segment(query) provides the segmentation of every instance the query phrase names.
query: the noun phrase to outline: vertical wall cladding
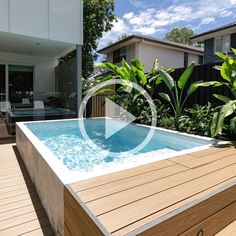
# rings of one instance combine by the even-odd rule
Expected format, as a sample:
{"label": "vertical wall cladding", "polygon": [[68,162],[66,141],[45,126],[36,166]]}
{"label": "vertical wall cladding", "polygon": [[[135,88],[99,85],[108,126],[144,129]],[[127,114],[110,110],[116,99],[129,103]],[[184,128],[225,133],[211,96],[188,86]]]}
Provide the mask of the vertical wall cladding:
{"label": "vertical wall cladding", "polygon": [[232,48],[236,48],[236,33],[235,33],[231,35],[231,46]]}
{"label": "vertical wall cladding", "polygon": [[[73,93],[77,94],[77,83],[76,72],[77,68],[76,63],[76,58],[72,58],[72,59],[62,64],[60,64],[56,67],[55,76],[56,76],[55,83],[55,91],[67,95],[67,96]],[[75,109],[74,107],[70,107],[71,109]]]}
{"label": "vertical wall cladding", "polygon": [[207,40],[205,40],[204,45],[205,45],[204,48],[205,52],[204,53],[204,64],[215,63],[223,61],[218,57],[215,55],[214,42],[214,38]]}

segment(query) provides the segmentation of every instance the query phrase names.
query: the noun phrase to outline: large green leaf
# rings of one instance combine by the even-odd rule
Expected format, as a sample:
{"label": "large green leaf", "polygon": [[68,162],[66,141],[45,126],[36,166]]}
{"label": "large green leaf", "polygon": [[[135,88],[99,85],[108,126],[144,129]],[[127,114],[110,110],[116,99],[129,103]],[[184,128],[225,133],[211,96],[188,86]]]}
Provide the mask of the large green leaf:
{"label": "large green leaf", "polygon": [[224,60],[226,60],[227,57],[228,56],[220,52],[217,52],[214,54]]}
{"label": "large green leaf", "polygon": [[187,92],[188,95],[190,95],[194,92],[200,87],[204,87],[215,86],[213,87],[221,86],[222,84],[221,82],[215,81],[205,82],[201,81],[197,81],[197,82],[191,84]]}
{"label": "large green leaf", "polygon": [[154,64],[151,70],[151,72],[154,76],[155,75],[158,73],[160,67],[159,64],[159,60],[157,59],[155,59]]}
{"label": "large green leaf", "polygon": [[234,54],[236,55],[236,49],[235,48],[231,48]]}
{"label": "large green leaf", "polygon": [[97,81],[100,83],[104,82],[113,78],[113,75],[106,75],[108,76],[103,76],[105,77],[101,76],[97,77],[96,80]]}
{"label": "large green leaf", "polygon": [[141,70],[145,69],[144,68],[144,67],[140,62],[138,59],[135,59],[131,61],[131,65],[132,65],[138,69]]}
{"label": "large green leaf", "polygon": [[178,85],[181,90],[184,89],[185,86],[189,79],[192,74],[195,67],[195,62],[194,62],[190,64],[185,70],[181,76],[178,81]]}
{"label": "large green leaf", "polygon": [[231,80],[231,74],[230,69],[226,62],[225,61],[221,67],[221,74],[222,78],[228,81],[229,83]]}
{"label": "large green leaf", "polygon": [[220,112],[215,113],[213,117],[213,120],[211,128],[211,133],[212,137],[214,137],[218,135],[218,134],[222,134],[222,131],[224,127],[224,122],[225,118],[229,116],[235,112],[236,108],[236,100],[234,101],[229,101],[227,104],[223,105],[219,111]]}
{"label": "large green leaf", "polygon": [[164,93],[159,93],[159,94],[162,98],[168,102],[171,102],[171,100],[168,94]]}
{"label": "large green leaf", "polygon": [[230,98],[229,97],[217,94],[213,94],[213,96],[222,101],[226,103],[230,101]]}
{"label": "large green leaf", "polygon": [[147,78],[143,71],[139,70],[137,72],[138,76],[141,80],[141,84],[144,85],[147,83]]}
{"label": "large green leaf", "polygon": [[175,84],[174,79],[165,71],[161,69],[159,71],[162,78],[165,83],[170,90],[172,90],[174,88]]}
{"label": "large green leaf", "polygon": [[235,117],[231,119],[230,124],[230,130],[235,133],[236,133],[236,115]]}

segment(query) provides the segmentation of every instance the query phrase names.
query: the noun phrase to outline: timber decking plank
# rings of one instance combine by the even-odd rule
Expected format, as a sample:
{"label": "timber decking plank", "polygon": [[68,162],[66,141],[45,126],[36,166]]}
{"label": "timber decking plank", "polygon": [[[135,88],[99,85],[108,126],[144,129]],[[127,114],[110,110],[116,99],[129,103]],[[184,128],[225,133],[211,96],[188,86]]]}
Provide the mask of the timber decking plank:
{"label": "timber decking plank", "polygon": [[37,211],[35,211],[21,215],[19,218],[19,216],[11,218],[7,220],[3,221],[0,222],[0,231],[3,230],[14,227],[15,226],[23,224],[33,220],[35,220],[39,218],[45,217],[46,215],[43,209]]}
{"label": "timber decking plank", "polygon": [[215,154],[217,153],[210,154],[200,158],[188,160],[182,160],[180,157],[178,161],[177,157],[174,161],[176,163],[181,164],[189,168],[196,168],[200,166],[208,164],[215,161],[231,155],[236,156],[235,150],[233,149],[229,149],[225,151],[222,151],[222,152]]}
{"label": "timber decking plank", "polygon": [[156,162],[149,164],[144,165],[118,172],[102,176],[101,176],[87,180],[78,182],[71,184],[71,186],[74,190],[76,192],[86,190],[94,187],[99,186],[113,182],[119,181],[120,180],[129,178],[133,176],[137,176],[144,173],[158,170],[159,169],[165,168],[172,165],[176,164],[167,160],[163,160],[163,161]]}
{"label": "timber decking plank", "polygon": [[192,228],[180,235],[181,236],[194,236],[198,234],[201,230],[204,234],[205,235],[214,235],[224,228],[225,226],[231,223],[235,220],[236,216],[236,201],[225,208],[218,212],[213,215],[205,220],[201,222]]}
{"label": "timber decking plank", "polygon": [[23,236],[43,236],[41,235],[46,236],[53,236],[54,234],[53,230],[52,230],[51,226],[44,226],[46,227],[42,227],[38,229],[22,234],[20,235]]}
{"label": "timber decking plank", "polygon": [[48,219],[45,217],[38,219],[27,222],[23,224],[18,225],[10,228],[6,229],[0,231],[0,235],[9,236],[20,235],[26,233],[27,233],[33,230],[40,229],[41,227],[48,226],[49,224]]}
{"label": "timber decking plank", "polygon": [[[234,202],[236,199],[236,190],[235,186],[231,190],[223,191],[219,196],[215,197],[214,196],[208,200],[202,202],[191,207],[187,208],[187,210],[179,213],[178,210],[182,207],[186,206],[193,203],[197,199],[201,199],[218,190],[228,185],[232,184],[232,182],[236,183],[236,177],[210,188],[182,201],[168,207],[154,214],[141,219],[111,234],[115,236],[125,235],[147,224],[158,220],[164,218],[157,226],[156,224],[157,229],[150,228],[147,232],[151,235],[157,235],[161,236],[172,235],[172,236],[181,234],[185,231],[194,226],[193,222],[200,222],[207,218],[219,210],[219,205],[223,208]],[[166,218],[165,218],[168,214],[173,214]],[[191,214],[185,212],[191,211]],[[144,233],[140,235],[145,235]]]}
{"label": "timber decking plank", "polygon": [[32,235],[42,236],[49,235],[54,235],[48,219],[35,189],[22,160],[17,152],[15,144],[4,144],[0,146],[0,151],[1,155],[0,160],[0,226],[0,235],[6,235],[12,236],[25,234],[29,236]]}
{"label": "timber decking plank", "polygon": [[6,205],[14,203],[20,201],[29,199],[34,198],[38,196],[36,192],[35,191],[31,193],[32,194],[27,193],[11,197],[5,198],[0,200],[0,207]]}
{"label": "timber decking plank", "polygon": [[[191,169],[165,178],[148,183],[144,185],[135,187],[131,189],[127,189],[121,192],[114,194],[109,195],[105,197],[97,199],[87,203],[87,206],[94,212],[98,215],[103,214],[107,212],[131,203],[161,192],[163,191],[185,183],[210,173],[216,172],[216,171],[224,168],[233,164],[236,164],[236,158],[232,157],[228,157],[218,161],[202,167],[202,168],[191,170]],[[103,190],[108,189],[108,187]]]}
{"label": "timber decking plank", "polygon": [[226,227],[215,235],[216,236],[232,236],[236,235],[236,221],[233,222]]}
{"label": "timber decking plank", "polygon": [[35,211],[43,209],[42,205],[40,203],[33,205],[29,205],[18,208],[11,210],[5,212],[0,214],[0,222],[3,221],[16,217],[20,217],[22,215]]}
{"label": "timber decking plank", "polygon": [[168,176],[172,176],[178,173],[181,173],[187,171],[188,169],[182,166],[178,165],[174,165],[160,170],[150,172],[138,175],[139,176],[130,177],[127,182],[127,179],[123,179],[115,182],[113,183],[108,183],[108,184],[79,192],[78,194],[83,201],[87,202],[113,194],[119,192],[123,191],[127,189],[133,188],[137,186],[142,186],[152,181],[168,177]]}
{"label": "timber decking plank", "polygon": [[[105,225],[109,232],[113,232],[135,222],[136,221],[144,217],[148,216],[157,212],[184,199],[192,196],[211,187],[236,176],[236,164],[231,166],[223,169],[208,175],[189,182],[160,193],[146,198],[115,210],[99,216],[98,219]],[[118,221],[114,221],[115,218],[119,219]]]}
{"label": "timber decking plank", "polygon": [[16,196],[28,193],[29,194],[35,192],[35,189],[32,187],[28,187],[30,188],[24,187],[26,188],[15,190],[14,188],[14,190],[9,192],[3,193],[0,194],[0,200],[7,198],[14,197],[12,196]]}
{"label": "timber decking plank", "polygon": [[189,153],[189,155],[196,157],[200,157],[200,158],[210,154],[219,153],[227,150],[230,149],[234,148],[235,147],[231,144],[225,144],[227,145],[222,145],[214,147],[211,147],[207,149],[195,152]]}

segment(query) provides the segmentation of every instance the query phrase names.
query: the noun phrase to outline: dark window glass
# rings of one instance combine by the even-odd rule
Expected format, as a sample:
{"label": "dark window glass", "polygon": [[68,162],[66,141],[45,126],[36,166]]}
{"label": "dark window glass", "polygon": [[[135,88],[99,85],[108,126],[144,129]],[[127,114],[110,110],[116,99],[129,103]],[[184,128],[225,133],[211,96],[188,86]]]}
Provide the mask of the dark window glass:
{"label": "dark window glass", "polygon": [[126,47],[122,47],[124,48],[121,48],[117,50],[116,49],[113,53],[113,63],[118,63],[122,61],[122,58],[126,59]]}
{"label": "dark window glass", "polygon": [[13,103],[22,103],[23,99],[31,102],[33,101],[33,67],[29,66],[28,66],[9,65],[9,101]]}
{"label": "dark window glass", "polygon": [[187,67],[188,65],[188,53],[184,53],[184,67]]}
{"label": "dark window glass", "polygon": [[6,99],[6,82],[5,65],[0,65],[0,102],[3,101],[7,100]]}
{"label": "dark window glass", "polygon": [[198,56],[198,64],[203,64],[203,56]]}

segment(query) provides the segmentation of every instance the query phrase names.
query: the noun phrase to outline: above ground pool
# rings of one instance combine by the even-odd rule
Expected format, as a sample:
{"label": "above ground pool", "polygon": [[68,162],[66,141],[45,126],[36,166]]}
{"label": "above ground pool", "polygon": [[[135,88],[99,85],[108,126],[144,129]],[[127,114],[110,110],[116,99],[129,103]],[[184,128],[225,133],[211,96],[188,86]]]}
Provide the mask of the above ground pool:
{"label": "above ground pool", "polygon": [[[157,161],[184,154],[208,147],[212,143],[211,139],[194,136],[158,128],[152,128],[147,126],[143,126],[132,123],[128,125],[107,139],[105,138],[106,118],[96,118],[98,119],[68,120],[25,123],[24,125],[28,133],[40,142],[52,157],[50,158],[57,158],[71,172],[76,173],[83,178],[96,176],[121,170],[152,162]],[[135,153],[129,152],[131,150],[143,142],[143,141],[148,134],[150,129],[154,130],[152,138],[142,149]],[[109,126],[114,127],[119,126],[122,121],[109,119]],[[79,122],[83,122],[88,137],[83,137],[80,127]]]}

